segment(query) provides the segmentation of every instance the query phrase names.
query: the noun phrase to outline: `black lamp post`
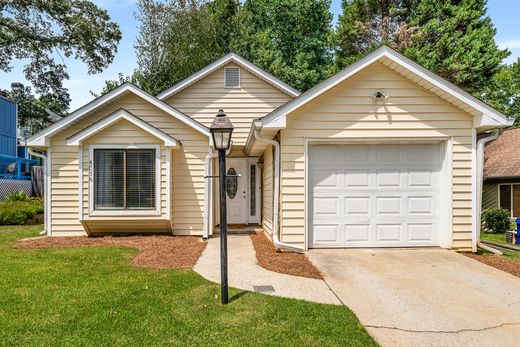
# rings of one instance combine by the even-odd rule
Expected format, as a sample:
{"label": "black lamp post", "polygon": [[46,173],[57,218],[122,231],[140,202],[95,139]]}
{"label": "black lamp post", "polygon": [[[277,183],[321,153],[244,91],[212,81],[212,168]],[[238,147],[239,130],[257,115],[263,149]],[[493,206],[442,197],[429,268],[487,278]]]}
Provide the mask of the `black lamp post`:
{"label": "black lamp post", "polygon": [[227,219],[226,196],[226,164],[225,160],[226,156],[226,151],[230,148],[231,142],[231,136],[234,128],[231,122],[225,113],[220,109],[213,122],[210,128],[210,132],[212,136],[213,144],[219,155],[219,177],[220,199],[220,236],[221,258],[221,300],[222,304],[228,304],[227,253]]}

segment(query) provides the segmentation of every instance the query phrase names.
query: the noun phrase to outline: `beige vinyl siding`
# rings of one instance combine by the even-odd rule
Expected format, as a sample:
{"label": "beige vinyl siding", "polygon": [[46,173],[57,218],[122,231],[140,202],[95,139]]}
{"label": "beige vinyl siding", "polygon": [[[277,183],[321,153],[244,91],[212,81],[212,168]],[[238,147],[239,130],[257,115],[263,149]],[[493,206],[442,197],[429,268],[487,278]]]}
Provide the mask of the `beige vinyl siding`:
{"label": "beige vinyl siding", "polygon": [[[467,249],[471,247],[472,212],[471,207],[472,192],[471,177],[471,165],[472,119],[468,114],[452,106],[445,101],[431,94],[379,63],[374,63],[321,96],[287,116],[287,128],[281,131],[281,149],[282,171],[281,194],[281,219],[282,241],[301,245],[305,244],[305,140],[312,138],[336,139],[361,138],[399,138],[450,137],[453,142],[453,247]],[[379,90],[390,96],[385,103],[373,101],[372,95]]]}
{"label": "beige vinyl siding", "polygon": [[[130,92],[101,109],[56,134],[51,140],[52,171],[51,186],[52,193],[51,228],[53,236],[66,235],[84,235],[85,230],[79,219],[78,184],[78,147],[66,146],[66,139],[97,121],[119,109],[124,109],[182,142],[182,149],[173,149],[171,157],[172,166],[171,173],[172,178],[171,191],[172,196],[171,215],[174,234],[201,234],[203,229],[204,173],[204,158],[208,150],[208,138],[194,129]],[[150,135],[126,121],[121,121],[88,139],[83,147],[83,206],[84,218],[88,217],[88,182],[88,145],[99,141],[121,145],[154,141],[158,143],[156,138]],[[161,145],[161,213],[164,220],[166,214],[166,149]]]}
{"label": "beige vinyl siding", "polygon": [[229,67],[239,67],[235,63],[230,63],[212,73],[164,101],[209,127],[219,109],[223,109],[230,118],[235,128],[233,134],[233,141],[235,146],[244,146],[251,127],[252,121],[267,114],[293,98],[240,66],[240,88],[224,88],[224,68]]}
{"label": "beige vinyl siding", "polygon": [[263,156],[262,181],[262,225],[264,230],[270,235],[272,234],[273,210],[273,158],[272,145],[269,145],[265,151]]}
{"label": "beige vinyl siding", "polygon": [[498,207],[499,203],[498,198],[498,182],[484,182],[483,184],[482,201],[482,210],[484,210]]}

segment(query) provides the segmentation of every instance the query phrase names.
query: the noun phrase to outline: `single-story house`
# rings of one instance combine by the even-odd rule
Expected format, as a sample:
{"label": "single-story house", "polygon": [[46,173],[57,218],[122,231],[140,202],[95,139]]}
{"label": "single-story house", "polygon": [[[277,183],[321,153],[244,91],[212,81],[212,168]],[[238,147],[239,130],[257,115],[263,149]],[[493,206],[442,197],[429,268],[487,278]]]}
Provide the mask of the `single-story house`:
{"label": "single-story house", "polygon": [[499,207],[510,210],[512,219],[520,216],[520,127],[503,131],[496,140],[490,142],[486,145],[484,153],[484,170],[483,175],[484,179],[483,188],[482,208],[486,209]]}
{"label": "single-story house", "polygon": [[227,193],[228,223],[232,225],[257,225],[270,235],[277,246],[295,249],[351,247],[437,247],[475,250],[479,214],[477,174],[477,134],[509,125],[507,117],[393,50],[384,46],[304,93],[299,92],[236,54],[230,53],[156,96],[151,96],[131,83],[126,83],[73,112],[68,116],[28,139],[27,146],[47,157],[46,231],[50,236],[99,234],[121,232],[162,232],[177,235],[211,236],[218,222],[217,186],[209,176],[216,174],[216,161],[208,128],[219,109],[223,109],[234,125],[233,144],[227,160],[228,173],[238,174]]}

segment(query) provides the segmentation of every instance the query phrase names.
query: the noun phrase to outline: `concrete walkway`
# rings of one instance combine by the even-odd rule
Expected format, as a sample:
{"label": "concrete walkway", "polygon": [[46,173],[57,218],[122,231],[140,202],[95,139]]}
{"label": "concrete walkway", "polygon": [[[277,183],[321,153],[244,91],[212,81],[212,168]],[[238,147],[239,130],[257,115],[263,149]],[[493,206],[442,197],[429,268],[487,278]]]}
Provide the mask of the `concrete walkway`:
{"label": "concrete walkway", "polygon": [[520,279],[454,252],[446,250],[434,249],[406,250],[400,249],[362,250],[329,249],[325,250],[312,250],[307,254],[311,260],[324,274],[325,280],[347,307],[351,308],[369,332],[382,346],[520,346]]}
{"label": "concrete walkway", "polygon": [[[323,280],[312,279],[278,273],[266,270],[258,265],[254,248],[249,235],[228,235],[228,286],[251,291],[256,291],[272,295],[305,300],[321,303],[341,305],[341,303]],[[215,237],[208,240],[208,245],[194,268],[195,271],[207,279],[214,282],[220,283],[220,238]]]}

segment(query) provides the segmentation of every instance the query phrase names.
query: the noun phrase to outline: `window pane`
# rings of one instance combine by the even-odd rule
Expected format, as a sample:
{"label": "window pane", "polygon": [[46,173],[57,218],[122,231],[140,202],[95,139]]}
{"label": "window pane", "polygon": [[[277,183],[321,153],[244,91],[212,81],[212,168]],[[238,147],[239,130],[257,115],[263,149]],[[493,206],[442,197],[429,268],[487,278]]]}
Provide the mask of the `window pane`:
{"label": "window pane", "polygon": [[126,207],[130,209],[133,208],[155,208],[155,150],[144,150],[138,149],[136,150],[127,150],[126,155]]}
{"label": "window pane", "polygon": [[94,181],[95,203],[95,208],[100,209],[106,208],[104,209],[124,208],[124,152],[121,150],[95,150],[94,155]]}
{"label": "window pane", "polygon": [[520,217],[520,186],[518,185],[514,185],[513,188],[513,212],[512,216],[516,218],[516,217]]}
{"label": "window pane", "polygon": [[500,188],[500,208],[506,209],[510,211],[512,210],[511,205],[511,185],[501,185]]}
{"label": "window pane", "polygon": [[250,216],[255,216],[256,214],[256,165],[251,165],[250,168]]}

